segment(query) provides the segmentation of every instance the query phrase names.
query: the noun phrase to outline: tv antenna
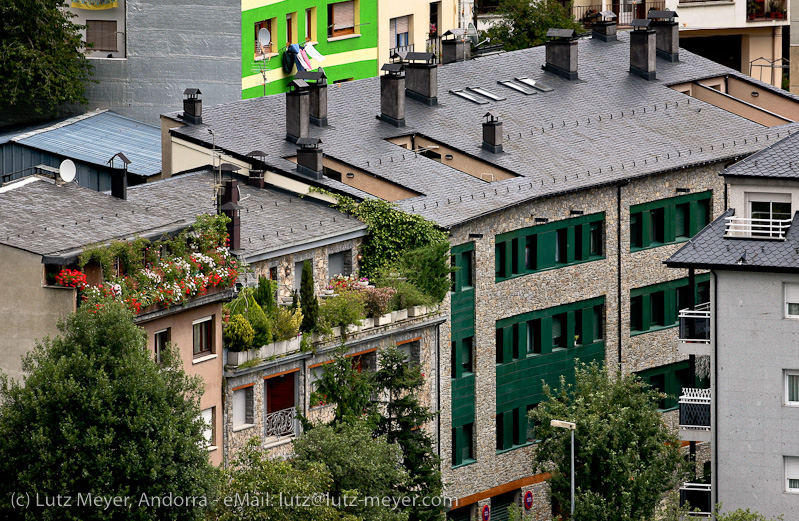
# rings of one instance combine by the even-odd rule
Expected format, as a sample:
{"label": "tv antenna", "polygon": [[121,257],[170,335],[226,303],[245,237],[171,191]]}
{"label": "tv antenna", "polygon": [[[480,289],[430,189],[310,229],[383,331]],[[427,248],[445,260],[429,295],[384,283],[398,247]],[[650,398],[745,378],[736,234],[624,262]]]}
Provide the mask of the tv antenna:
{"label": "tv antenna", "polygon": [[257,38],[258,47],[261,52],[263,59],[256,62],[251,68],[251,72],[259,73],[262,75],[263,95],[266,96],[267,74],[267,65],[272,56],[268,56],[264,49],[270,47],[271,41],[271,32],[265,27],[259,30]]}

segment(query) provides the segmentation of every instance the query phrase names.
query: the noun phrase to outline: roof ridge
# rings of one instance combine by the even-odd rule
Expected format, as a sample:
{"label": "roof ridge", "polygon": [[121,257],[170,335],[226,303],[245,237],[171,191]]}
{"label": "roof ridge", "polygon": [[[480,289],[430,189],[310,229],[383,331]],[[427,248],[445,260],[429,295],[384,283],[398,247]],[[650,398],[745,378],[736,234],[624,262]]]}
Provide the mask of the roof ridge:
{"label": "roof ridge", "polygon": [[79,122],[98,115],[108,111],[108,109],[96,109],[93,111],[82,114],[76,116],[52,125],[31,131],[25,133],[11,138],[11,141],[17,142],[42,133],[48,132],[68,126]]}

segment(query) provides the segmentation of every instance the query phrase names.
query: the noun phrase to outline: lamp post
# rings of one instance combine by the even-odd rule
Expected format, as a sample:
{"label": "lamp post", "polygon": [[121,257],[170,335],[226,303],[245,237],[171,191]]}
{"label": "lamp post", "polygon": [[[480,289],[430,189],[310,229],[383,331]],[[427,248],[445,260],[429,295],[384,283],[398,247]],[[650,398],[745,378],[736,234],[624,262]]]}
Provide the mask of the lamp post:
{"label": "lamp post", "polygon": [[571,519],[574,519],[575,503],[575,464],[574,441],[574,433],[576,429],[576,423],[557,420],[551,420],[550,425],[556,428],[563,428],[571,431]]}

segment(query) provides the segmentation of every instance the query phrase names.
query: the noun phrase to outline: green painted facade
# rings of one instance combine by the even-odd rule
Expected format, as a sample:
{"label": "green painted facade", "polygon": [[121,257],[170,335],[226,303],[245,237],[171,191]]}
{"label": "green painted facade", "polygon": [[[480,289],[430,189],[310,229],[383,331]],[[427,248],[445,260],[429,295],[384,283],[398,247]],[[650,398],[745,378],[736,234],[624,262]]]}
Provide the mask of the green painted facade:
{"label": "green painted facade", "polygon": [[712,190],[699,193],[684,195],[632,206],[630,208],[630,223],[631,251],[655,247],[667,244],[686,241],[692,237],[709,223]]}
{"label": "green painted facade", "polygon": [[[679,322],[678,314],[680,309],[684,309],[690,306],[689,281],[688,277],[633,289],[630,292],[630,322],[631,336],[677,326]],[[693,300],[694,304],[701,304],[709,301],[709,286],[710,274],[705,274],[696,275]]]}
{"label": "green painted facade", "polygon": [[474,359],[473,346],[475,315],[475,293],[473,280],[474,272],[474,242],[451,247],[451,263],[457,268],[453,275],[453,291],[451,297],[452,328],[451,333],[451,383],[453,466],[461,465],[472,461],[472,428],[475,417],[475,376],[473,372],[473,363]]}
{"label": "green painted facade", "polygon": [[636,374],[646,383],[655,389],[668,395],[660,401],[659,408],[663,411],[672,410],[678,408],[678,400],[684,387],[703,388],[707,387],[708,381],[697,378],[690,372],[690,365],[688,359],[670,364],[637,372]]}
{"label": "green painted facade", "polygon": [[[282,60],[287,40],[287,14],[296,13],[296,27],[297,35],[293,38],[295,42],[305,42],[305,10],[315,8],[315,30],[318,43],[315,48],[327,59],[321,63],[330,84],[351,79],[355,80],[376,76],[378,71],[377,54],[377,2],[366,0],[356,0],[356,6],[359,10],[360,18],[359,25],[355,29],[361,36],[328,41],[327,28],[329,24],[327,5],[335,2],[322,2],[318,0],[285,0],[280,2],[248,10],[242,12],[242,78],[260,74],[259,69],[260,62],[255,61],[256,23],[266,20],[274,19],[276,30],[273,29],[272,39],[274,48],[278,55],[265,62],[265,70],[270,71],[282,68]],[[336,65],[327,65],[335,62],[335,55],[343,52],[373,49],[373,59],[364,60]],[[275,81],[269,81],[266,87],[266,95],[286,92],[296,70],[296,65],[294,71],[285,77]],[[264,96],[264,87],[259,85],[242,90],[242,99]]]}

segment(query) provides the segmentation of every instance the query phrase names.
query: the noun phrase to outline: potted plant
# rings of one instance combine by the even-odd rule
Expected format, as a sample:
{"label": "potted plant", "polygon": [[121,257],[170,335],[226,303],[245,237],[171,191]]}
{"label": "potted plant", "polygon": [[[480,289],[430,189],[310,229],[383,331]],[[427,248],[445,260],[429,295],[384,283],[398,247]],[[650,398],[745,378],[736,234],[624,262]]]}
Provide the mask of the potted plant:
{"label": "potted plant", "polygon": [[275,333],[276,344],[275,349],[275,354],[282,354],[298,350],[300,345],[299,333],[300,325],[302,321],[302,312],[298,309],[282,308],[278,308],[277,315]]}
{"label": "potted plant", "polygon": [[339,328],[338,333],[345,339],[347,334],[358,330],[354,326],[359,323],[366,316],[364,304],[364,300],[360,292],[352,291],[343,291],[338,296],[327,298],[320,306],[320,317],[324,325],[321,330],[332,334],[334,329]]}
{"label": "potted plant", "polygon": [[248,354],[247,350],[253,342],[255,332],[249,321],[242,314],[232,315],[229,322],[223,332],[223,338],[225,345],[228,349],[228,363],[231,365],[239,365],[248,360]]}
{"label": "potted plant", "polygon": [[756,16],[758,9],[757,3],[753,0],[750,0],[747,5],[747,9],[748,17],[749,20],[754,20]]}
{"label": "potted plant", "polygon": [[390,306],[392,298],[396,292],[395,288],[387,287],[381,287],[367,290],[363,293],[365,301],[366,313],[369,317],[374,317],[375,326],[385,325],[391,322]]}

